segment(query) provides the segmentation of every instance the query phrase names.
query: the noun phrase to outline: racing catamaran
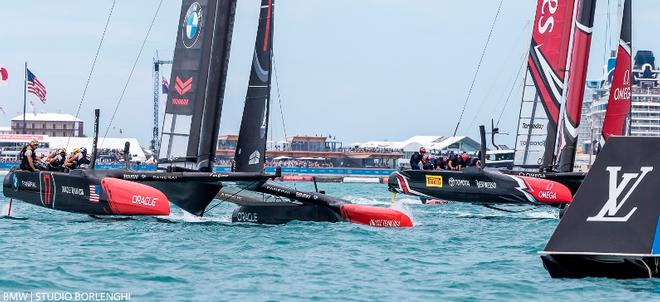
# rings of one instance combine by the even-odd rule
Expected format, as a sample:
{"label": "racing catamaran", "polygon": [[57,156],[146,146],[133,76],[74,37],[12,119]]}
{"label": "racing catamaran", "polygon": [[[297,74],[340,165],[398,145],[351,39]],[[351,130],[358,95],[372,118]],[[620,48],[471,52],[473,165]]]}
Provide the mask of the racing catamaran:
{"label": "racing catamaran", "polygon": [[[413,227],[412,220],[405,213],[393,209],[353,204],[348,201],[327,195],[323,192],[300,191],[268,182],[260,185],[251,192],[243,190],[238,192],[229,188],[221,191],[217,198],[235,203],[240,206],[232,213],[232,221],[268,224],[282,224],[294,220],[336,222],[345,221],[379,227]],[[260,17],[250,77],[235,156],[235,172],[261,173],[264,169],[269,118],[273,49],[274,17],[274,0],[262,0]]]}
{"label": "racing catamaran", "polygon": [[[467,167],[461,171],[443,170],[407,170],[394,172],[388,179],[388,189],[395,194],[400,193],[420,197],[424,203],[429,199],[438,199],[483,204],[490,206],[507,204],[522,205],[551,205],[557,207],[570,203],[573,196],[567,187],[559,183],[545,179],[525,176],[512,175],[501,173],[499,169],[478,167]],[[480,126],[482,151],[481,162],[485,164],[485,131],[484,126]]]}
{"label": "racing catamaran", "polygon": [[[409,170],[394,172],[389,179],[389,191],[419,196],[424,200],[434,198],[485,204],[564,204],[570,202],[571,194],[576,192],[584,177],[584,173],[572,172],[574,155],[569,155],[575,148],[574,129],[579,123],[586,72],[596,0],[572,0],[555,3],[539,0],[537,5],[520,112],[513,170],[506,170],[468,168],[463,171],[431,171]],[[556,170],[558,154],[564,154],[564,169]],[[567,106],[562,106],[563,100],[571,97]],[[547,187],[557,191],[547,194]],[[545,200],[549,196],[557,198],[553,200]],[[558,131],[560,125],[567,130]],[[564,195],[564,189],[568,189],[570,193]],[[482,133],[482,145],[486,144]],[[482,158],[483,167],[486,161]],[[486,153],[482,146],[482,154]]]}
{"label": "racing catamaran", "polygon": [[223,186],[236,185],[242,188],[255,189],[271,177],[259,172],[212,172],[223,100],[236,0],[199,2],[191,0],[183,0],[178,30],[171,81],[176,87],[168,96],[159,156],[159,170],[150,172],[135,172],[127,170],[74,170],[68,173],[43,171],[35,172],[12,170],[5,178],[3,186],[6,197],[57,210],[94,215],[168,215],[170,211],[169,201],[194,215],[201,215]]}

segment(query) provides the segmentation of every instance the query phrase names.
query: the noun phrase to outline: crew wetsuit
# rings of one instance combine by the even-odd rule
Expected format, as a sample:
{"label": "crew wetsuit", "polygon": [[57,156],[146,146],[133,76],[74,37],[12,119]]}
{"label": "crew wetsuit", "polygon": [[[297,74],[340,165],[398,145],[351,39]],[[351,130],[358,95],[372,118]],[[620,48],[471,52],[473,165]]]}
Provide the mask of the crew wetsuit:
{"label": "crew wetsuit", "polygon": [[419,152],[415,152],[411,157],[410,162],[411,169],[415,170],[419,170],[420,168],[420,163],[422,160],[422,156]]}
{"label": "crew wetsuit", "polygon": [[20,152],[19,155],[21,159],[20,168],[22,170],[24,170],[34,172],[36,171],[30,165],[28,157],[32,159],[32,163],[36,166],[37,161],[35,152],[29,146],[25,146]]}

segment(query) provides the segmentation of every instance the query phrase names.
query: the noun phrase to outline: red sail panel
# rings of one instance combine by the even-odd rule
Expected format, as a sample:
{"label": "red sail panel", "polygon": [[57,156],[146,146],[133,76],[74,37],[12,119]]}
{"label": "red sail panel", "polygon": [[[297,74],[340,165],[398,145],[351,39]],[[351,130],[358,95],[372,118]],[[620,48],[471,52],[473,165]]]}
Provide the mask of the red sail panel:
{"label": "red sail panel", "polygon": [[631,22],[631,0],[625,0],[620,42],[617,52],[616,64],[613,75],[609,98],[602,131],[603,140],[607,140],[612,135],[625,135],[626,120],[630,112],[632,91],[631,90],[631,51],[632,47]]}
{"label": "red sail panel", "polygon": [[575,24],[573,42],[566,93],[565,109],[562,118],[560,133],[561,142],[559,148],[559,171],[566,172],[572,171],[575,157],[575,153],[578,141],[577,130],[580,124],[582,104],[584,99],[585,85],[587,74],[587,69],[591,44],[594,19],[596,4],[596,0],[580,0],[576,25]]}
{"label": "red sail panel", "polygon": [[575,8],[575,0],[538,0],[532,36],[527,73],[521,108],[516,145],[515,165],[549,165],[553,162],[555,142],[563,92],[565,83],[565,72],[567,65],[572,25]]}

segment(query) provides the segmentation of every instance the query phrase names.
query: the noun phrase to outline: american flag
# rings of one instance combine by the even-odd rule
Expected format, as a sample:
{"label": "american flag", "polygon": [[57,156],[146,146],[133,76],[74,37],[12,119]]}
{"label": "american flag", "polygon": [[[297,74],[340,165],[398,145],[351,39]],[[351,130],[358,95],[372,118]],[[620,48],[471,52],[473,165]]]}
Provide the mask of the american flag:
{"label": "american flag", "polygon": [[89,201],[92,202],[97,203],[100,201],[100,197],[99,192],[100,194],[100,186],[98,185],[89,185],[90,190],[90,194]]}
{"label": "american flag", "polygon": [[41,102],[45,104],[47,92],[45,87],[28,68],[27,70],[28,81],[27,84],[27,91],[35,95],[39,98]]}

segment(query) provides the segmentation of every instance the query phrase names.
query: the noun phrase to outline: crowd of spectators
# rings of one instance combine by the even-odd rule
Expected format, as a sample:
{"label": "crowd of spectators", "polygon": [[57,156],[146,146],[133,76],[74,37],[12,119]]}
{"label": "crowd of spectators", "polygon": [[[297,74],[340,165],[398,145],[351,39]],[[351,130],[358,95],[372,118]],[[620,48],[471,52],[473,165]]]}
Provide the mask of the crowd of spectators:
{"label": "crowd of spectators", "polygon": [[326,168],[330,168],[335,167],[333,163],[329,161],[307,160],[298,160],[292,159],[290,160],[270,160],[265,164],[270,167],[280,167],[303,168],[319,168],[323,167]]}
{"label": "crowd of spectators", "polygon": [[124,161],[123,149],[117,149],[101,148],[97,150],[97,163],[100,164],[104,164],[123,163]]}
{"label": "crowd of spectators", "polygon": [[363,147],[353,146],[355,147],[351,147],[339,148],[340,152],[353,153],[402,153],[405,151],[402,149],[385,148],[377,147]]}

